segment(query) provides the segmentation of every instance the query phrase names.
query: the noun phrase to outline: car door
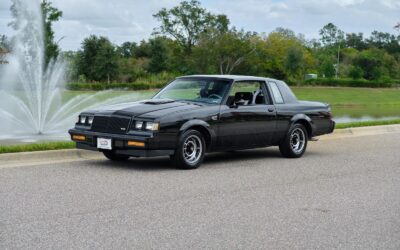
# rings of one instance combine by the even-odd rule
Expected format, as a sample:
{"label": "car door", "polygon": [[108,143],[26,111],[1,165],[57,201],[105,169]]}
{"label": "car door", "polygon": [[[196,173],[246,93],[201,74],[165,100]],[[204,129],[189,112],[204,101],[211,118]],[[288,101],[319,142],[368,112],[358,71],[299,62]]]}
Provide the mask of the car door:
{"label": "car door", "polygon": [[[270,145],[272,141],[272,137],[276,127],[276,111],[264,82],[262,81],[238,81],[234,82],[226,102],[220,109],[217,144],[221,148],[250,148]],[[252,98],[245,104],[238,102],[239,104],[235,105],[235,98],[239,98],[242,96],[246,99]]]}

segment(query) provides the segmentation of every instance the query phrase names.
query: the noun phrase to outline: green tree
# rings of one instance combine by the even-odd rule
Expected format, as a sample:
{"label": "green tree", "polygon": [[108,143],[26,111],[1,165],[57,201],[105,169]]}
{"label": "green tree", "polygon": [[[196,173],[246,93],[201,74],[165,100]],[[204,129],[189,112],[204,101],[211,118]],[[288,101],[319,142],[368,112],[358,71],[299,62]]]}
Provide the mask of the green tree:
{"label": "green tree", "polygon": [[352,66],[349,72],[348,76],[354,79],[359,79],[363,77],[364,73],[361,67],[357,66]]}
{"label": "green tree", "polygon": [[135,56],[135,52],[137,48],[137,44],[134,42],[125,42],[120,46],[118,47],[118,51],[121,57],[128,58],[133,57]]}
{"label": "green tree", "polygon": [[177,40],[189,55],[190,54],[194,45],[195,45],[200,38],[201,34],[212,28],[217,29],[223,32],[228,30],[229,20],[225,15],[214,15],[210,13],[205,9],[201,7],[200,2],[196,0],[192,0],[190,1],[184,1],[180,3],[180,5],[168,10],[164,8],[157,13],[153,15],[161,23],[160,27],[155,29],[155,34],[162,34],[170,36]]}
{"label": "green tree", "polygon": [[320,74],[328,78],[332,78],[335,76],[336,70],[330,58],[328,57],[326,57],[321,60],[319,68]]}
{"label": "green tree", "polygon": [[344,41],[344,32],[332,23],[329,23],[323,27],[319,32],[319,33],[321,37],[320,39],[323,45],[328,46],[335,45]]}
{"label": "green tree", "polygon": [[287,50],[286,57],[284,63],[285,69],[287,73],[287,75],[291,78],[298,79],[301,75],[304,63],[304,53],[302,47],[298,46],[292,46]]}
{"label": "green tree", "polygon": [[149,71],[154,73],[158,73],[166,70],[167,68],[167,62],[168,58],[166,44],[163,38],[161,37],[157,37],[155,38],[150,40],[150,54]]}
{"label": "green tree", "polygon": [[47,68],[47,66],[51,60],[57,58],[60,52],[60,49],[57,42],[54,41],[54,32],[52,26],[53,23],[57,21],[61,18],[63,13],[59,10],[51,5],[53,4],[47,0],[42,0],[41,5],[42,15],[44,27],[44,32],[45,54],[45,64]]}
{"label": "green tree", "polygon": [[363,77],[368,80],[375,80],[379,79],[384,76],[385,72],[383,62],[384,64],[384,53],[383,51],[376,48],[372,48],[367,50],[362,51],[359,55],[355,60],[355,65],[359,67],[363,70],[364,74]]}
{"label": "green tree", "polygon": [[9,44],[6,36],[5,35],[1,35],[0,38],[0,65],[8,63],[6,59],[6,56],[9,52]]}
{"label": "green tree", "polygon": [[107,81],[109,84],[111,80],[115,80],[119,73],[118,54],[117,50],[113,44],[105,37],[99,37],[92,35],[85,39],[82,44],[82,49],[78,53],[78,60],[77,62],[79,71],[78,75],[84,75],[88,80],[97,81]]}
{"label": "green tree", "polygon": [[255,51],[255,47],[252,41],[253,34],[242,31],[237,31],[233,29],[227,32],[221,32],[217,30],[210,30],[202,36],[197,47],[194,49],[194,58],[193,62],[198,73],[211,73],[230,74],[234,72],[236,68],[244,62]]}
{"label": "green tree", "polygon": [[356,50],[362,50],[367,48],[367,45],[363,37],[363,33],[349,33],[347,34],[346,35],[346,42],[345,40],[346,47],[358,49]]}
{"label": "green tree", "polygon": [[10,50],[10,44],[8,39],[5,35],[1,35],[0,38],[0,49],[6,50]]}

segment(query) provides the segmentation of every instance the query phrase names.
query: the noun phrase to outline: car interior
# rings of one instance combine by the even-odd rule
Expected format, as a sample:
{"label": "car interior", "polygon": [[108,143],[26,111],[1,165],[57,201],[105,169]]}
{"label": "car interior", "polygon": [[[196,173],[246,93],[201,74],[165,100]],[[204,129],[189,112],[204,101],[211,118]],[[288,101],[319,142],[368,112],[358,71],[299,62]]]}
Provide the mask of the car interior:
{"label": "car interior", "polygon": [[[227,101],[227,105],[230,106],[234,106],[241,105],[243,106],[256,105],[266,104],[266,103],[263,91],[261,85],[258,83],[249,83],[251,84],[245,83],[236,83],[237,90],[235,92],[235,88],[231,91],[228,97]],[[247,90],[249,86],[253,87],[254,91],[242,91],[240,90],[244,87]],[[243,87],[241,87],[237,87],[241,85],[243,85]]]}

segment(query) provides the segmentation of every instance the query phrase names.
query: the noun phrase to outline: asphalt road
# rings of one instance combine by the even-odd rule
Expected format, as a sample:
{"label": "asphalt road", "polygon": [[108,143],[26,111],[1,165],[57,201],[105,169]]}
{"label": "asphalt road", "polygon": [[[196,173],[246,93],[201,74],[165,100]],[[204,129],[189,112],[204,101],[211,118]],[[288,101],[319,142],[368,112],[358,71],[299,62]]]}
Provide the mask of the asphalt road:
{"label": "asphalt road", "polygon": [[382,135],[335,139],[311,143],[305,156],[300,159],[283,159],[276,148],[254,150],[232,153],[221,153],[209,155],[201,168],[190,171],[174,170],[166,158],[148,159],[133,159],[126,163],[114,163],[104,160],[91,160],[24,167],[0,168],[0,249],[187,249],[211,248],[220,249],[400,249],[400,132]]}

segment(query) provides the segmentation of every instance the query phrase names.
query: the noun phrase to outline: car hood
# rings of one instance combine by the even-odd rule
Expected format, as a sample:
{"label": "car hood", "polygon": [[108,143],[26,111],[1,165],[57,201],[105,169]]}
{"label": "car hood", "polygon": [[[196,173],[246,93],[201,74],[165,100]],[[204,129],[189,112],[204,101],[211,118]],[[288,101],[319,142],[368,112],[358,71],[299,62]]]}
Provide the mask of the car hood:
{"label": "car hood", "polygon": [[88,113],[96,115],[117,115],[137,117],[148,118],[156,118],[160,117],[174,113],[179,112],[197,109],[201,108],[204,105],[185,102],[176,101],[167,99],[151,99],[149,100],[144,100],[136,102],[124,103],[112,105],[107,106],[85,112],[83,113]]}

